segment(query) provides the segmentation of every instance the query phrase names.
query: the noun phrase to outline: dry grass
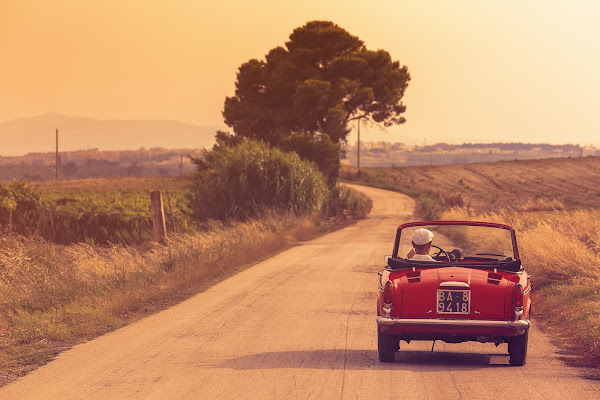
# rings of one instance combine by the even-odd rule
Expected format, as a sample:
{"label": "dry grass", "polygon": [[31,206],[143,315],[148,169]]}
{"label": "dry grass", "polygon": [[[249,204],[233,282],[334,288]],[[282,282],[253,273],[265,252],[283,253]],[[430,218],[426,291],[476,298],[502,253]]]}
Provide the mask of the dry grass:
{"label": "dry grass", "polygon": [[406,193],[421,201],[422,217],[431,219],[478,220],[507,223],[516,228],[522,258],[527,271],[533,275],[534,301],[534,313],[540,322],[562,340],[561,345],[567,346],[592,364],[600,364],[600,209],[600,157],[585,157],[487,163],[396,168],[365,168],[358,172],[355,168],[345,166],[340,175],[343,179]]}
{"label": "dry grass", "polygon": [[156,244],[141,249],[119,246],[100,248],[82,244],[61,247],[39,239],[8,236],[0,238],[0,369],[0,384],[5,383],[47,361],[57,352],[73,344],[121,326],[135,317],[165,306],[203,289],[207,282],[230,275],[242,265],[249,265],[293,244],[298,240],[306,240],[327,229],[326,225],[318,227],[313,220],[289,215],[278,215],[256,221],[229,225],[213,224],[208,232],[175,236],[164,246]]}
{"label": "dry grass", "polygon": [[[370,203],[360,193],[343,191],[347,194],[338,204],[339,215],[320,214],[316,217],[302,217],[292,214],[276,214],[255,220],[225,224],[213,221],[203,224],[204,231],[190,234],[171,235],[166,245],[150,244],[138,248],[122,246],[98,247],[82,243],[68,246],[57,245],[39,238],[27,238],[15,235],[0,236],[0,386],[47,362],[59,352],[77,343],[97,336],[150,313],[176,303],[198,292],[248,266],[290,246],[299,241],[309,240],[322,233],[342,226],[364,216],[370,208]],[[62,189],[75,191],[88,190],[94,186],[93,181],[72,183]],[[109,180],[111,186],[123,180]],[[104,182],[96,182],[99,189]]]}
{"label": "dry grass", "polygon": [[542,318],[546,325],[562,338],[562,344],[579,354],[584,356],[584,360],[596,366],[600,360],[600,210],[560,210],[546,211],[555,205],[551,202],[541,211],[505,211],[484,213],[464,208],[453,208],[442,215],[443,219],[475,220],[507,223],[513,226],[517,231],[521,256],[526,270],[531,274],[535,292],[534,305],[535,315]]}

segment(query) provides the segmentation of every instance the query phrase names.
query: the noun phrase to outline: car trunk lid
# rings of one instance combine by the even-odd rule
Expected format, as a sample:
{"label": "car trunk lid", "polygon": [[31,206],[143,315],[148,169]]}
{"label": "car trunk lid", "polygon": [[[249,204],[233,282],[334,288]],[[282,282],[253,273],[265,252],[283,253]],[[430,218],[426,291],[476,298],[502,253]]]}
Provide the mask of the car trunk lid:
{"label": "car trunk lid", "polygon": [[[503,275],[492,271],[461,267],[444,267],[440,268],[425,269],[408,272],[402,279],[402,292],[403,298],[402,317],[409,318],[456,318],[479,319],[504,319],[505,311],[505,293],[508,280]],[[438,290],[443,291],[445,295],[459,296],[462,298],[463,291],[470,291],[470,307],[467,314],[452,312],[443,313],[439,308],[439,294]],[[460,309],[463,304],[458,304],[455,309]]]}

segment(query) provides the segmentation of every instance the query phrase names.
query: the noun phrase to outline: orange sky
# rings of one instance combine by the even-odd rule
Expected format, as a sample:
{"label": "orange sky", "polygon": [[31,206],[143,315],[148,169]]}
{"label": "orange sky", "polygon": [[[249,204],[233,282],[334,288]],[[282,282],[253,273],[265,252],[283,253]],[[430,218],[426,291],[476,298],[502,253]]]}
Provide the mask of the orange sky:
{"label": "orange sky", "polygon": [[158,118],[210,125],[223,123],[221,114],[224,98],[233,93],[236,69],[249,58],[263,58],[269,49],[283,44],[293,29],[313,19],[330,19],[363,40],[369,49],[384,48],[409,69],[413,77],[405,98],[407,124],[382,133],[372,128],[365,133],[366,140],[402,141],[412,144],[426,142],[501,141],[600,144],[600,1],[507,0],[419,0],[331,1],[321,0],[285,1],[109,0],[0,0],[0,121],[54,112],[75,116],[106,118]]}

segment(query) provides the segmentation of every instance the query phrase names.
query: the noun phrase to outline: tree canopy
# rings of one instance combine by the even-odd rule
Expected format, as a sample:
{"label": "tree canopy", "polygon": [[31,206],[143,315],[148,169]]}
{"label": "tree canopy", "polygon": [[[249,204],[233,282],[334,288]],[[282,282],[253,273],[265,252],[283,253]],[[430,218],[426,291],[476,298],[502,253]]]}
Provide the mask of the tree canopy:
{"label": "tree canopy", "polygon": [[295,151],[302,157],[316,162],[331,182],[337,177],[341,147],[350,131],[349,122],[360,119],[385,126],[404,123],[406,119],[402,115],[406,109],[402,101],[410,76],[407,68],[391,58],[390,54],[384,50],[368,51],[362,41],[334,23],[327,21],[312,21],[293,31],[284,47],[278,46],[269,51],[264,60],[252,59],[241,65],[237,74],[235,96],[226,98],[223,113],[225,123],[233,129],[235,137],[220,132],[217,138],[219,143],[235,142],[242,138],[257,139],[282,148]]}

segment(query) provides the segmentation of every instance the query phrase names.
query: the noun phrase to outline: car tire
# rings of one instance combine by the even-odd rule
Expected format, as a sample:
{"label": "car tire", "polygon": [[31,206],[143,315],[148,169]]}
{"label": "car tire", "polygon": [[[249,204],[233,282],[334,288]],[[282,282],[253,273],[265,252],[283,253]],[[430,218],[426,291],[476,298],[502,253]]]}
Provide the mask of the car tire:
{"label": "car tire", "polygon": [[521,366],[525,365],[526,361],[527,352],[528,344],[528,329],[521,335],[517,336],[512,339],[509,345],[509,363],[514,366]]}
{"label": "car tire", "polygon": [[395,338],[391,335],[386,334],[381,332],[378,327],[378,355],[379,361],[384,362],[391,362],[395,361],[395,353],[397,344],[396,343]]}

